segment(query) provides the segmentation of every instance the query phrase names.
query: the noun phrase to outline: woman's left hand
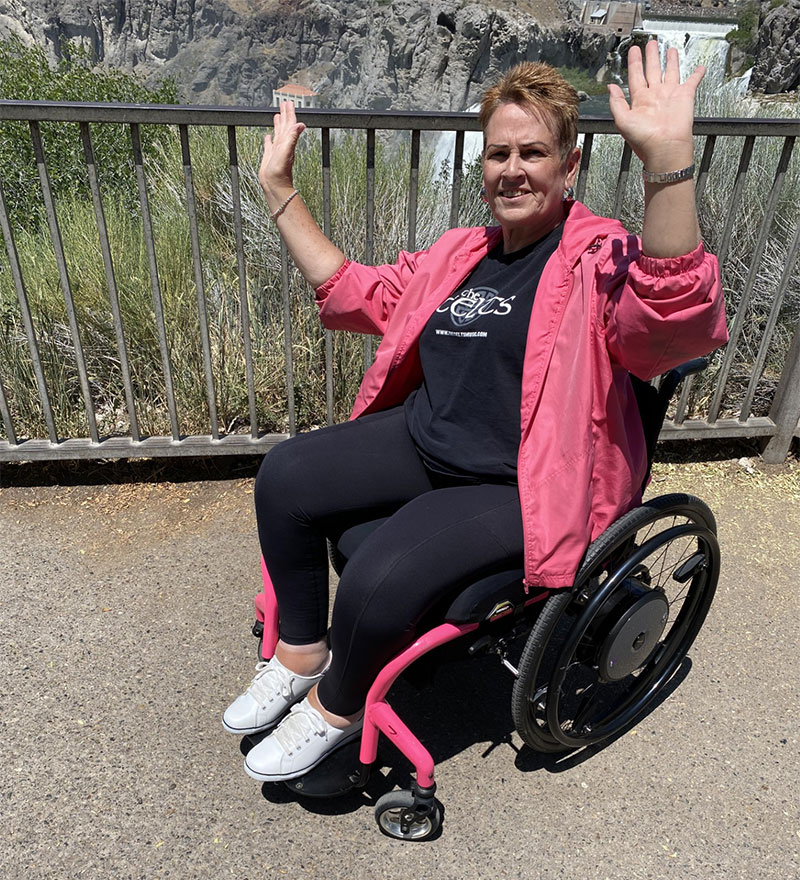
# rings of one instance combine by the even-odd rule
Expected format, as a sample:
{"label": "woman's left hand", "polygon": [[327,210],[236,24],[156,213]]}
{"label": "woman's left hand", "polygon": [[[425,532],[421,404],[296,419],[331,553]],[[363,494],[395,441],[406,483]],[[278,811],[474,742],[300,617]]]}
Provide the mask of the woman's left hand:
{"label": "woman's left hand", "polygon": [[662,73],[657,42],[653,39],[647,43],[643,66],[641,50],[634,46],[628,52],[628,63],[630,106],[619,85],[609,85],[609,106],[617,129],[648,170],[654,172],[673,171],[691,164],[693,157],[693,144],[692,133],[696,90],[705,73],[705,67],[699,67],[681,84],[677,49],[670,48],[667,53],[666,70]]}

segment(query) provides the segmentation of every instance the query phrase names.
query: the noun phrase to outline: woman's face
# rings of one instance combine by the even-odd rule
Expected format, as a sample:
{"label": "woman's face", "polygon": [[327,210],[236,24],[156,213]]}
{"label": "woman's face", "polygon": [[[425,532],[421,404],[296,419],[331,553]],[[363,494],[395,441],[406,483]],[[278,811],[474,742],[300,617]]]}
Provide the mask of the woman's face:
{"label": "woman's face", "polygon": [[505,253],[513,252],[537,240],[552,231],[563,219],[562,199],[565,189],[573,185],[577,174],[580,151],[574,148],[565,160],[561,158],[560,144],[548,125],[519,105],[508,103],[499,106],[491,116],[484,132],[483,179],[489,208],[503,229]]}

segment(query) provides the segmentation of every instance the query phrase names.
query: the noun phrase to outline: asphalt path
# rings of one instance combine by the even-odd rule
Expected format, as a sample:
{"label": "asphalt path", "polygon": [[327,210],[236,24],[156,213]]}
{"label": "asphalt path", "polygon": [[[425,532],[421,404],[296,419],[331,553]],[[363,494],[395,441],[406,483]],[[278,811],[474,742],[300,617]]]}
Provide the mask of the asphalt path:
{"label": "asphalt path", "polygon": [[0,767],[0,875],[5,878],[438,878],[523,878],[747,880],[800,877],[800,816],[798,744],[800,597],[800,465],[767,469],[755,459],[657,465],[651,494],[690,490],[710,503],[719,522],[724,567],[712,612],[667,698],[636,727],[606,746],[554,760],[523,748],[510,719],[511,676],[491,657],[440,669],[432,685],[420,692],[400,682],[391,702],[434,755],[445,818],[439,837],[426,843],[399,843],[380,834],[371,807],[380,794],[407,783],[407,765],[388,745],[366,790],[331,802],[298,798],[281,785],[261,785],[243,774],[240,742],[221,728],[220,714],[253,674],[252,600],[260,585],[250,479],[68,486],[10,486],[0,489]]}

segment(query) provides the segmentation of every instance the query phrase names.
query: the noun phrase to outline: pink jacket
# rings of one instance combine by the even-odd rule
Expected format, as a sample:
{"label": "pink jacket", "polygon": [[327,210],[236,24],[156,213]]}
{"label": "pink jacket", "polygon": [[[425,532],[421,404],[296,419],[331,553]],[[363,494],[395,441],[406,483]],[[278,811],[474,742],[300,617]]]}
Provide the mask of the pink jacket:
{"label": "pink jacket", "polygon": [[[700,246],[692,253],[678,258],[656,259],[642,255],[639,237],[628,233],[618,221],[595,216],[579,201],[570,204],[560,245],[546,265],[535,296],[524,358],[518,479],[525,540],[525,583],[556,588],[571,585],[587,545],[627,510],[639,503],[647,458],[640,419],[628,372],[647,380],[728,340],[717,260]],[[450,229],[427,252],[401,253],[395,265],[371,267],[348,261],[316,293],[324,326],[384,336],[359,390],[351,418],[399,405],[422,380],[418,346],[419,335],[432,313],[502,237],[500,227]]]}

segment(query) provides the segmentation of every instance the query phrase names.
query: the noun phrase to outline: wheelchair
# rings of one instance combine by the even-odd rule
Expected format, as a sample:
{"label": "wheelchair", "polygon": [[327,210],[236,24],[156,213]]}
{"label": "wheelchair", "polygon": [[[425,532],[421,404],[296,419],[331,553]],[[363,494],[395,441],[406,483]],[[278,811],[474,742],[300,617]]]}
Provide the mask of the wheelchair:
{"label": "wheelchair", "polygon": [[[375,804],[375,818],[381,831],[392,838],[421,841],[431,838],[441,826],[443,805],[435,798],[434,759],[385,699],[395,680],[436,649],[459,639],[469,657],[494,652],[514,677],[510,710],[517,733],[528,747],[543,754],[568,752],[605,742],[633,725],[656,706],[702,627],[714,595],[721,565],[714,515],[703,501],[686,494],[676,493],[650,499],[622,516],[588,547],[571,588],[525,590],[522,569],[509,570],[480,579],[431,612],[420,627],[415,641],[383,667],[368,693],[361,739],[330,755],[305,776],[283,783],[299,795],[330,798],[366,786],[382,733],[411,763],[416,771],[408,789],[386,793]],[[669,372],[656,387],[631,376],[644,427],[648,453],[648,470],[670,399],[685,376],[703,370],[708,362],[701,357]],[[278,612],[270,580],[262,559],[264,591],[256,597],[256,621],[252,632],[259,640],[258,659],[270,659],[278,638]],[[328,542],[332,566],[340,575],[354,551],[385,518],[351,527]],[[515,653],[516,665],[508,658],[515,642]]]}

